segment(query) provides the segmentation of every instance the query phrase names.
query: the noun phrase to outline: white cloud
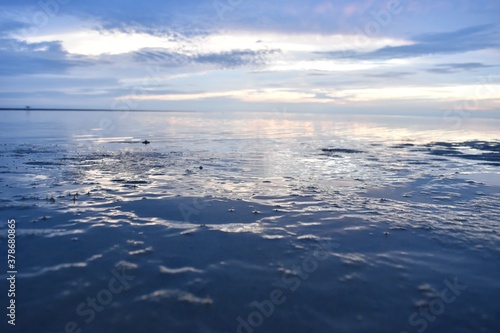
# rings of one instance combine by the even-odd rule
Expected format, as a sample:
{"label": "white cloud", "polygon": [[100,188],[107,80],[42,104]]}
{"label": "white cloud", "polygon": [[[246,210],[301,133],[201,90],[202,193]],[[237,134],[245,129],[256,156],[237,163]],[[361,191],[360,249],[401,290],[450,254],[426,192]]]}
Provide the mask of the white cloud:
{"label": "white cloud", "polygon": [[87,28],[77,30],[73,28],[62,32],[58,32],[51,29],[45,29],[33,35],[22,35],[18,38],[31,43],[38,42],[59,41],[68,53],[92,56],[104,54],[121,54],[135,51],[145,48],[158,48],[187,54],[227,52],[233,50],[250,50],[254,51],[276,49],[291,53],[329,52],[353,49],[360,51],[369,51],[389,45],[394,46],[409,44],[406,40],[387,38],[370,38],[365,43],[357,44],[357,36],[334,34],[330,35],[312,34],[256,33],[240,31],[216,33],[206,36],[193,37],[186,39],[173,38],[169,35],[159,36],[144,33],[98,30]]}
{"label": "white cloud", "polygon": [[246,102],[281,102],[292,103],[296,102],[300,103],[313,101],[314,102],[330,102],[333,100],[327,99],[321,99],[315,98],[315,92],[301,92],[284,89],[275,89],[267,88],[265,89],[247,89],[227,91],[215,92],[191,93],[181,94],[149,95],[140,95],[136,96],[132,95],[124,96],[118,99],[152,100],[171,101],[185,101],[206,99],[215,98],[231,98]]}
{"label": "white cloud", "polygon": [[430,100],[451,102],[465,100],[475,104],[482,102],[493,103],[500,98],[500,85],[491,85],[486,88],[476,85],[462,85],[460,86],[428,87],[394,87],[390,89],[378,88],[334,90],[324,89],[311,89],[304,91],[299,91],[292,89],[280,88],[247,89],[196,93],[153,95],[124,96],[118,99],[178,101],[200,100],[214,98],[227,98],[236,99],[245,102],[269,102],[292,103],[326,103],[343,104],[347,102],[381,102],[389,100]]}
{"label": "white cloud", "polygon": [[318,71],[337,71],[341,72],[348,71],[354,71],[365,70],[380,67],[380,64],[375,63],[371,62],[354,62],[322,60],[312,60],[302,61],[279,61],[269,66],[268,66],[267,70],[274,71],[309,71],[313,70]]}
{"label": "white cloud", "polygon": [[391,87],[390,89],[382,88],[358,89],[350,89],[342,91],[341,96],[352,96],[348,98],[353,101],[371,101],[415,99],[437,100],[452,101],[475,101],[495,99],[500,98],[500,85],[491,84],[487,85],[475,84],[477,85],[459,85],[435,87],[431,86],[423,86],[417,87],[413,86]]}
{"label": "white cloud", "polygon": [[227,51],[233,49],[248,49],[252,50],[273,49],[280,49],[285,52],[317,52],[340,51],[354,49],[361,51],[371,51],[386,46],[391,46],[408,45],[410,42],[400,39],[381,37],[366,38],[363,42],[358,42],[358,36],[335,34],[313,34],[309,33],[305,34],[291,33],[287,34],[281,33],[260,33],[241,31],[230,32],[211,35],[205,38],[203,47],[206,51],[213,52]]}
{"label": "white cloud", "polygon": [[162,48],[171,49],[177,47],[177,43],[170,41],[166,38],[140,33],[106,32],[101,32],[94,30],[83,30],[58,34],[29,36],[25,40],[31,43],[37,42],[54,41],[60,41],[65,50],[69,53],[90,56],[95,56],[105,54],[121,54],[135,51],[144,48]]}

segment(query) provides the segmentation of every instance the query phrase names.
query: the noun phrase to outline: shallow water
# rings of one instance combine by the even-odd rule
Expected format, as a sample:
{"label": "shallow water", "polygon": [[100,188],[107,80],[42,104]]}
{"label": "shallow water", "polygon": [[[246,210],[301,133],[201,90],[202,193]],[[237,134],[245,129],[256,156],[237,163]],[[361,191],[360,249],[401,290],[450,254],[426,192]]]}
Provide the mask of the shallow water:
{"label": "shallow water", "polygon": [[[470,118],[451,123],[442,118],[394,117],[295,114],[287,112],[255,113],[198,113],[2,112],[0,158],[1,252],[6,253],[7,218],[17,220],[17,323],[8,332],[62,332],[80,329],[85,332],[499,332],[500,260],[500,181],[498,120]],[[4,294],[7,274],[0,270]]]}

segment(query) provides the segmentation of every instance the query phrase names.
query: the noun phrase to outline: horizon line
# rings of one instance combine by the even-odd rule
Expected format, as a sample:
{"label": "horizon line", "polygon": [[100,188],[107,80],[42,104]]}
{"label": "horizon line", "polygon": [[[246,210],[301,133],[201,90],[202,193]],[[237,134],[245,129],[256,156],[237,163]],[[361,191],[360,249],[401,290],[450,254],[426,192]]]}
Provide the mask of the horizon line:
{"label": "horizon line", "polygon": [[112,109],[90,108],[30,108],[16,108],[0,107],[0,111],[97,111],[104,112],[102,111],[109,112],[198,112],[191,110],[159,110],[137,109]]}

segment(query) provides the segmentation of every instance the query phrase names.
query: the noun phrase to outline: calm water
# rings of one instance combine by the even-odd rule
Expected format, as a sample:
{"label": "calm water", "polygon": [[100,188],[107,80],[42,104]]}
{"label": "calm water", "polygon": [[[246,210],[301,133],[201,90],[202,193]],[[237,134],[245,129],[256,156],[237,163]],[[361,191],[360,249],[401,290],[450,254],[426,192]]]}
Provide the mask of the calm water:
{"label": "calm water", "polygon": [[[500,332],[500,271],[498,264],[500,257],[500,149],[499,120],[297,114],[286,112],[256,113],[142,113],[2,111],[0,159],[1,258],[7,253],[7,219],[15,219],[17,240],[16,327],[7,325],[4,313],[1,326],[13,332],[195,332]],[[2,294],[8,290],[5,264],[1,264]],[[3,310],[8,302],[2,297]]]}

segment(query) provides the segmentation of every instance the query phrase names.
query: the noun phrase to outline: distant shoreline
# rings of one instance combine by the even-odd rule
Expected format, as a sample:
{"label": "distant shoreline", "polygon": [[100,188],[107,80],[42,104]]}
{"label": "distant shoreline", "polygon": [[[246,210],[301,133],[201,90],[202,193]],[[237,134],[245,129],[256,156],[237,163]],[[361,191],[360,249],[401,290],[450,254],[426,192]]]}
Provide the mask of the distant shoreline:
{"label": "distant shoreline", "polygon": [[[350,116],[376,116],[385,117],[408,118],[440,118],[444,121],[450,123],[468,119],[489,119],[500,120],[500,112],[481,111],[477,111],[468,115],[453,114],[448,114],[444,111],[434,111],[424,112],[420,114],[399,114],[391,112],[374,113],[364,112],[359,112],[353,113],[344,111],[340,112],[310,111],[301,112],[295,110],[293,111],[288,111],[285,113],[296,114],[325,115]],[[129,112],[138,113],[142,112],[161,113],[192,113],[231,112],[252,112],[257,113],[259,112],[270,113],[274,112],[276,115],[276,111],[266,110],[259,111],[255,110],[234,110],[230,111],[226,110],[203,110],[159,110],[137,109],[116,109],[82,108],[14,108],[0,107],[0,111],[49,111],[98,112]]]}
{"label": "distant shoreline", "polygon": [[197,111],[179,110],[129,110],[123,109],[125,110],[115,109],[85,109],[65,108],[0,108],[0,111],[84,111],[107,112],[195,112]]}

